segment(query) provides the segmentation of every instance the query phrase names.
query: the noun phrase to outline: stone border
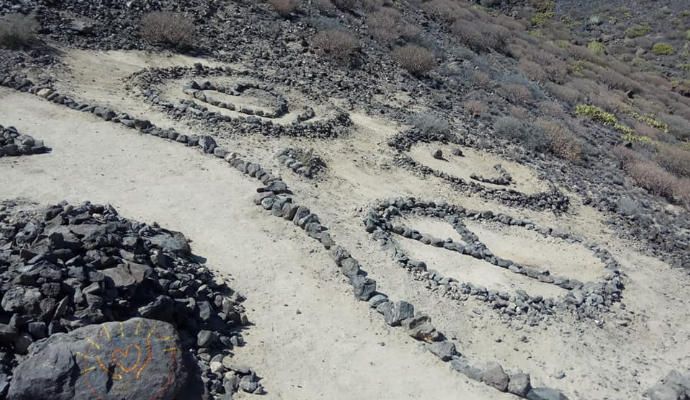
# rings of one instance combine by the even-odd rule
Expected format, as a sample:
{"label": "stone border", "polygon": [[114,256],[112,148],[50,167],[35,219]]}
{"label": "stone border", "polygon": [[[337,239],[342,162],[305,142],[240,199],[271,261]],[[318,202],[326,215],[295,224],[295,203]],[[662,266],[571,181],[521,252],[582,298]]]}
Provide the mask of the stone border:
{"label": "stone border", "polygon": [[[491,304],[496,309],[509,316],[526,315],[529,323],[535,326],[544,315],[552,315],[557,312],[570,311],[581,317],[598,318],[616,302],[620,302],[624,288],[620,266],[608,251],[595,244],[588,244],[582,239],[567,233],[537,226],[532,222],[513,218],[504,214],[495,214],[490,211],[478,212],[445,203],[424,202],[411,198],[400,198],[382,202],[370,209],[364,220],[365,229],[386,248],[392,248],[394,259],[417,279],[429,281],[431,287],[445,296],[462,302],[471,296]],[[583,283],[577,280],[554,275],[550,271],[537,269],[495,256],[479,238],[464,225],[463,219],[494,222],[508,226],[518,226],[535,231],[546,237],[558,238],[587,247],[605,266],[602,281]],[[513,294],[491,290],[466,282],[462,282],[429,269],[423,261],[410,259],[393,238],[394,234],[422,242],[427,245],[470,256],[487,262],[493,265],[541,282],[557,286],[568,291],[567,295],[558,299],[543,298],[543,296],[532,296],[521,290]],[[393,217],[406,215],[421,216],[440,219],[452,225],[466,244],[456,243],[451,239],[438,239],[392,222]]]}
{"label": "stone border", "polygon": [[553,185],[551,191],[528,195],[512,189],[496,189],[471,181],[467,182],[463,179],[426,166],[419,163],[406,154],[415,143],[429,143],[433,142],[450,143],[462,146],[473,147],[472,144],[455,135],[440,133],[422,132],[414,128],[407,131],[397,134],[388,141],[388,145],[398,151],[394,160],[395,164],[424,176],[435,176],[448,182],[453,188],[464,193],[477,194],[481,197],[489,200],[493,200],[512,207],[522,207],[538,211],[551,210],[556,213],[561,213],[568,210],[570,203],[569,198],[560,192]]}
{"label": "stone border", "polygon": [[[163,130],[152,125],[149,121],[124,119],[129,123],[124,123],[122,117],[127,114],[118,114],[107,108],[86,104],[80,104],[49,89],[33,85],[31,81],[24,79],[17,81],[4,79],[2,84],[24,92],[36,94],[58,104],[63,104],[80,111],[89,112],[107,121],[118,122],[143,134],[151,134],[198,148],[205,154],[210,154],[225,161],[231,166],[243,173],[259,180],[264,186],[257,189],[254,202],[275,216],[291,221],[305,231],[309,237],[319,241],[330,254],[342,274],[348,278],[356,298],[361,301],[366,301],[370,307],[380,313],[388,325],[402,327],[411,337],[426,344],[426,348],[444,362],[449,362],[452,369],[465,375],[471,379],[480,381],[500,391],[511,393],[521,398],[536,399],[549,399],[549,395],[568,400],[559,390],[543,387],[533,389],[529,374],[518,372],[509,375],[497,362],[486,363],[472,362],[458,351],[456,344],[449,340],[433,326],[429,316],[415,312],[413,305],[405,301],[391,301],[386,294],[377,291],[376,281],[370,278],[359,262],[344,248],[336,244],[325,226],[320,223],[320,218],[306,207],[295,204],[290,196],[291,192],[286,184],[256,163],[245,161],[236,154],[216,145],[215,140],[210,136],[182,135],[173,130]],[[177,140],[181,137],[186,137],[185,141]],[[197,138],[190,142],[189,138]]]}
{"label": "stone border", "polygon": [[255,71],[237,71],[229,67],[206,67],[199,63],[192,67],[148,68],[132,75],[128,78],[135,86],[139,87],[142,95],[147,102],[161,108],[173,119],[179,120],[185,117],[192,118],[205,124],[211,129],[221,132],[227,132],[229,127],[234,132],[245,132],[258,133],[268,136],[286,136],[316,138],[335,138],[345,135],[352,124],[348,113],[340,110],[335,110],[335,115],[329,118],[309,122],[315,115],[313,109],[308,109],[303,113],[299,114],[294,122],[284,125],[275,123],[269,119],[263,120],[255,115],[249,115],[245,117],[233,117],[209,110],[191,100],[183,100],[176,104],[161,98],[162,93],[156,86],[167,80],[189,78],[223,77],[229,74],[255,79],[259,81],[266,80],[264,75]]}
{"label": "stone border", "polygon": [[36,139],[29,135],[21,134],[15,127],[4,127],[0,124],[0,158],[7,156],[19,156],[39,154],[50,152],[52,150],[45,146],[43,141]]}

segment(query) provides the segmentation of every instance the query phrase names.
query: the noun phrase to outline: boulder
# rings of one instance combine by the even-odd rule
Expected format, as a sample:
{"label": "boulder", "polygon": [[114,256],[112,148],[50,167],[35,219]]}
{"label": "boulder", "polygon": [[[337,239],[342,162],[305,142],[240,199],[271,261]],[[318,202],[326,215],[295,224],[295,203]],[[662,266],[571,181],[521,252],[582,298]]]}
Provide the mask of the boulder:
{"label": "boulder", "polygon": [[561,392],[555,389],[544,387],[531,389],[527,394],[526,398],[529,400],[568,400],[568,398]]}
{"label": "boulder", "polygon": [[383,309],[383,313],[384,317],[386,323],[391,326],[395,326],[400,325],[401,322],[406,319],[414,316],[414,309],[413,305],[404,301],[399,301],[392,303],[394,302],[384,303],[388,306]]}
{"label": "boulder", "polygon": [[491,386],[500,391],[503,392],[507,391],[509,383],[509,376],[505,372],[500,364],[492,362],[483,370],[481,378],[482,382],[486,383],[487,385]]}
{"label": "boulder", "polygon": [[432,344],[428,346],[428,350],[433,354],[440,358],[443,361],[449,361],[456,353],[456,347],[454,343],[447,341],[443,341],[441,342],[432,343]]}
{"label": "boulder", "polygon": [[183,353],[178,335],[173,326],[164,322],[138,318],[134,318],[124,322],[111,322],[79,328],[67,334],[59,333],[31,345],[29,356],[16,367],[8,395],[8,400],[36,400],[40,399],[63,400],[90,400],[95,399],[130,400],[147,399],[174,400],[188,381],[182,358]]}
{"label": "boulder", "polygon": [[511,375],[507,391],[520,397],[525,397],[531,388],[531,383],[530,374],[519,372]]}

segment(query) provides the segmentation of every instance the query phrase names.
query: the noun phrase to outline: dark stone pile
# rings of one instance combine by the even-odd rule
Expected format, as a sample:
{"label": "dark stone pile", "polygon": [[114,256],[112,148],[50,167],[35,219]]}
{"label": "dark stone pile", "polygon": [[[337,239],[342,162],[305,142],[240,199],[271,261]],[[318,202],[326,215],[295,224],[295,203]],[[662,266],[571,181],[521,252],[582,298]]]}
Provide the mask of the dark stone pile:
{"label": "dark stone pile", "polygon": [[[414,128],[394,136],[389,140],[388,145],[399,151],[395,158],[395,163],[400,166],[424,176],[435,176],[446,181],[456,190],[471,194],[476,194],[486,199],[495,201],[513,207],[521,207],[540,211],[549,210],[558,213],[567,211],[570,205],[570,199],[554,187],[549,191],[528,195],[510,188],[491,188],[473,181],[466,181],[461,178],[426,166],[419,163],[412,158],[407,153],[415,143],[425,143],[440,142],[446,144],[450,143],[463,146],[473,145],[461,137],[445,132],[424,132]],[[489,183],[504,184],[512,182],[512,177],[508,182],[509,174],[507,177],[502,175],[502,179]],[[475,180],[482,180],[477,177]]]}
{"label": "dark stone pile", "polygon": [[290,148],[287,148],[278,153],[277,158],[279,162],[297,174],[311,179],[322,173],[326,168],[326,164],[322,158],[314,154],[312,150],[306,150]]}
{"label": "dark stone pile", "polygon": [[19,156],[45,153],[51,150],[44,145],[43,141],[35,139],[29,135],[21,134],[13,127],[4,127],[0,124],[0,157],[7,156]]}
{"label": "dark stone pile", "polygon": [[[585,244],[582,239],[558,230],[540,227],[529,221],[514,218],[504,214],[495,214],[491,211],[479,212],[443,203],[423,202],[410,198],[401,198],[383,202],[368,212],[364,222],[366,230],[388,247],[392,247],[394,259],[418,280],[428,281],[432,289],[459,301],[467,300],[470,296],[491,303],[494,308],[509,318],[522,318],[531,325],[536,325],[547,316],[568,310],[582,317],[597,318],[615,303],[621,300],[624,287],[618,262],[611,255],[608,251],[594,244]],[[521,265],[513,261],[498,257],[472,232],[462,223],[465,219],[490,222],[533,230],[547,237],[554,237],[587,246],[605,266],[601,281],[584,283],[577,280],[555,275],[547,270]],[[468,282],[460,282],[453,278],[444,276],[437,271],[429,270],[423,260],[412,260],[393,239],[394,234],[445,250],[452,251],[485,261],[493,265],[544,283],[552,284],[568,291],[562,299],[551,299],[540,296],[532,296],[521,290],[513,294],[494,291]],[[441,219],[452,225],[462,239],[463,243],[456,242],[449,238],[435,238],[391,221],[395,216],[414,215]]]}
{"label": "dark stone pile", "polygon": [[[0,389],[4,389],[18,362],[29,362],[25,354],[42,354],[46,346],[41,341],[48,338],[54,342],[53,336],[112,321],[127,321],[134,317],[167,322],[178,338],[180,352],[188,353],[195,358],[199,372],[192,376],[202,382],[203,390],[216,399],[240,389],[261,394],[262,389],[255,374],[247,368],[232,366],[229,350],[244,343],[240,330],[248,322],[241,302],[243,298],[216,276],[192,254],[186,239],[182,234],[120,217],[112,207],[86,203],[74,206],[64,202],[41,210],[6,201],[0,205],[0,266],[1,276],[0,344],[2,348]],[[15,398],[39,398],[17,394]],[[162,331],[170,329],[160,325]],[[59,336],[66,340],[72,336]]]}

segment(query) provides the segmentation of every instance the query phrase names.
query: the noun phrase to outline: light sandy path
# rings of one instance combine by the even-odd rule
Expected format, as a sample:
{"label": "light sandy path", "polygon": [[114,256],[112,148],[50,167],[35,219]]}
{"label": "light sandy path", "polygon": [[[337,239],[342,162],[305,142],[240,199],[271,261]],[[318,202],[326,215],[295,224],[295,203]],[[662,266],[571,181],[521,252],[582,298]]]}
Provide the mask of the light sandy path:
{"label": "light sandy path", "polygon": [[237,352],[236,361],[254,367],[265,379],[270,399],[512,399],[454,373],[398,330],[390,330],[361,303],[355,301],[325,252],[290,224],[263,214],[250,200],[257,184],[222,163],[176,144],[168,143],[60,106],[54,105],[30,95],[0,89],[0,121],[43,140],[54,149],[51,154],[0,160],[0,198],[24,197],[43,203],[57,202],[64,199],[74,202],[85,200],[113,204],[124,216],[149,222],[156,221],[169,228],[182,231],[190,238],[195,252],[208,258],[209,265],[235,276],[233,286],[247,294],[248,315],[254,324],[245,334],[248,345]]}

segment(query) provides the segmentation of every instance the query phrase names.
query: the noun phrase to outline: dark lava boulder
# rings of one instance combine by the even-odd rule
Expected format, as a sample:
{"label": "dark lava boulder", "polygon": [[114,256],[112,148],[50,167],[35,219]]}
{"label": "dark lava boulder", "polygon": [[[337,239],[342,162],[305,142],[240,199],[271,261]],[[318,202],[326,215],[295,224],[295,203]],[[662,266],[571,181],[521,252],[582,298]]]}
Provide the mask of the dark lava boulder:
{"label": "dark lava boulder", "polygon": [[31,346],[29,356],[16,367],[8,396],[10,400],[171,400],[175,399],[187,382],[182,356],[183,352],[178,334],[172,325],[163,321],[133,318],[124,322],[111,322],[83,327],[66,334],[56,334]]}

